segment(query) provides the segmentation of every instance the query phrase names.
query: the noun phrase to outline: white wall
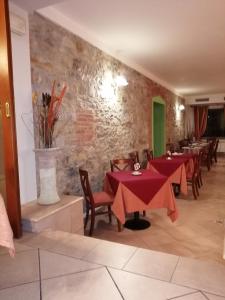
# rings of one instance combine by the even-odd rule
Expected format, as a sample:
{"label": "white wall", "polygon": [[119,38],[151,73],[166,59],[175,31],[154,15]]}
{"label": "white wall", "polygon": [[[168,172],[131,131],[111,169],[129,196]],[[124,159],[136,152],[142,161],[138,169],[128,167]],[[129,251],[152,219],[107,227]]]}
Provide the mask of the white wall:
{"label": "white wall", "polygon": [[[30,57],[29,40],[29,30],[28,15],[25,11],[10,3],[10,11],[26,20],[26,34],[20,36],[12,32],[11,33],[12,48],[13,70],[14,90],[15,102],[17,135],[18,157],[19,170],[20,192],[21,204],[37,199],[36,175],[35,157],[33,151],[34,147],[33,128],[32,100],[31,77]],[[29,130],[25,125],[22,119],[23,118],[25,119]]]}

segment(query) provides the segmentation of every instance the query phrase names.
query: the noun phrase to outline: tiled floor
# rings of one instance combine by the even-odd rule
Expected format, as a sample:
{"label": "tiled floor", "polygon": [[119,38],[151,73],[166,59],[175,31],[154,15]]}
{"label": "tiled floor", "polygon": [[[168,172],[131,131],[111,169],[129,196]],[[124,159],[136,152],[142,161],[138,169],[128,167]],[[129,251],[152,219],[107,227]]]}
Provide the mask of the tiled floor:
{"label": "tiled floor", "polygon": [[117,232],[117,228],[116,221],[113,225],[109,225],[107,217],[98,219],[94,233],[94,237],[101,239],[112,241],[143,248],[160,251],[172,254],[207,260],[213,260],[225,265],[225,261],[222,257],[223,246],[225,230],[223,222],[225,218],[225,157],[220,157],[217,164],[214,165],[209,173],[203,166],[203,186],[200,190],[200,197],[196,200],[193,198],[190,187],[189,194],[185,198],[181,195],[177,201],[179,212],[179,219],[173,224],[166,215],[166,210],[147,211],[147,217],[151,222],[151,227],[142,231],[132,231],[125,229],[121,233]]}
{"label": "tiled floor", "polygon": [[31,234],[26,234],[20,243],[16,242],[17,254],[15,259],[10,258],[6,251],[0,251],[0,300],[35,300],[39,299],[48,300],[69,300],[73,299],[80,300],[115,300],[119,299],[134,300],[140,299],[163,300],[175,299],[182,300],[225,300],[225,268],[222,264],[204,262],[190,258],[185,258],[177,256],[96,239],[62,232],[44,232],[38,236]]}
{"label": "tiled floor", "polygon": [[219,163],[209,172],[204,171],[204,187],[200,190],[201,195],[197,200],[193,200],[190,193],[185,199],[177,199],[180,216],[178,221],[174,224],[167,218],[165,211],[148,212],[148,217],[151,221],[152,225],[149,229],[137,232],[125,229],[118,234],[116,223],[111,225],[104,219],[99,219],[94,233],[96,238],[91,238],[64,232],[50,231],[43,232],[39,235],[25,233],[23,238],[16,242],[16,259],[11,259],[5,249],[0,248],[0,300],[52,300],[83,299],[101,300],[120,299],[133,300],[140,299],[163,300],[225,300],[225,262],[222,258],[222,254],[224,235],[224,226],[219,221],[223,221],[225,214],[225,193],[224,174],[225,160],[220,159]]}

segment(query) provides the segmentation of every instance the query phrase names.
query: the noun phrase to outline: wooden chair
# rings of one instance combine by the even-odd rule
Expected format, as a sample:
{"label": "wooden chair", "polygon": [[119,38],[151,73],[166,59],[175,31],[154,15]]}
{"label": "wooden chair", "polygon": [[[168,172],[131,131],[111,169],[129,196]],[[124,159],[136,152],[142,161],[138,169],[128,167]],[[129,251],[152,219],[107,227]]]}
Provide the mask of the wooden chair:
{"label": "wooden chair", "polygon": [[129,153],[129,157],[133,160],[133,163],[140,163],[138,151],[134,151]]}
{"label": "wooden chair", "polygon": [[214,159],[214,160],[217,164],[217,154],[219,142],[219,139],[216,139],[216,140],[213,151],[212,152],[212,159]]}
{"label": "wooden chair", "polygon": [[134,163],[132,159],[130,158],[124,158],[122,159],[118,159],[110,160],[110,164],[111,170],[112,172],[119,171],[129,170],[133,170],[133,167]]}
{"label": "wooden chair", "polygon": [[171,143],[167,143],[166,146],[166,151],[170,151],[172,153],[176,151],[176,149],[175,144]]}
{"label": "wooden chair", "polygon": [[[91,223],[89,232],[89,236],[92,236],[94,228],[95,220],[95,216],[98,215],[108,214],[109,218],[109,222],[111,223],[112,219],[111,204],[112,206],[114,199],[112,198],[114,197],[109,194],[105,192],[98,192],[92,193],[92,192],[89,181],[88,173],[87,171],[80,168],[79,170],[80,178],[86,204],[86,214],[84,228],[86,228],[88,222],[89,216],[89,212],[91,209]],[[105,206],[109,209],[106,211],[102,211],[98,210],[96,213],[96,208],[103,207]],[[118,225],[118,231],[121,231],[121,229],[119,221],[117,219]]]}
{"label": "wooden chair", "polygon": [[152,160],[154,158],[153,155],[153,151],[149,149],[144,149],[143,152],[144,153],[147,160],[148,161]]}
{"label": "wooden chair", "polygon": [[213,155],[214,143],[215,143],[212,139],[210,142],[209,140],[209,144],[208,146],[204,151],[202,158],[202,164],[204,164],[207,166],[208,172],[211,168],[212,164],[212,159]]}
{"label": "wooden chair", "polygon": [[182,139],[184,140],[181,140],[177,143],[179,143],[180,151],[181,149],[181,152],[183,147],[187,147],[189,144],[189,140],[187,139]]}
{"label": "wooden chair", "polygon": [[204,155],[204,151],[202,148],[199,152],[197,159],[198,160],[197,171],[197,183],[199,188],[203,185],[202,176],[202,172],[201,168],[203,156]]}
{"label": "wooden chair", "polygon": [[192,192],[195,199],[199,196],[198,186],[199,174],[199,168],[198,163],[199,165],[198,157],[195,157],[194,160],[194,170],[192,176],[189,178],[187,178],[187,184],[192,186]]}
{"label": "wooden chair", "polygon": [[142,162],[141,163],[141,167],[142,169],[146,169],[147,167],[148,161],[152,160],[153,158],[153,151],[149,149],[143,149],[144,158]]}

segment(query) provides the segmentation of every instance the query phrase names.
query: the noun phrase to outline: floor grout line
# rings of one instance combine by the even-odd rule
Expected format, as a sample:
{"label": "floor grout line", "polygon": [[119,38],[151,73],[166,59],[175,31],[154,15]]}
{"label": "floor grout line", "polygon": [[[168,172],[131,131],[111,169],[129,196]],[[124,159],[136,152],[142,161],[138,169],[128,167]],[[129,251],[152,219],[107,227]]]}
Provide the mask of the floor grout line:
{"label": "floor grout line", "polygon": [[42,300],[42,285],[41,270],[41,263],[40,254],[40,250],[38,247],[38,255],[39,269],[39,281],[40,295],[40,300]]}
{"label": "floor grout line", "polygon": [[27,282],[25,282],[9,286],[2,288],[0,288],[0,292],[1,291],[13,288],[20,286],[21,286],[34,283],[38,283],[39,281],[39,279],[36,280]]}
{"label": "floor grout line", "polygon": [[109,274],[109,275],[111,278],[113,282],[121,296],[123,300],[125,300],[125,299],[117,284],[114,279],[108,268],[109,267],[105,267],[107,271]]}
{"label": "floor grout line", "polygon": [[122,270],[123,270],[134,256],[136,253],[140,248],[137,247],[133,253],[131,255],[129,259],[128,257],[128,259],[124,264],[121,269]]}
{"label": "floor grout line", "polygon": [[173,271],[169,282],[173,283],[172,282],[172,280],[175,272],[177,268],[178,264],[180,261],[181,257],[179,255],[177,262]]}
{"label": "floor grout line", "polygon": [[87,272],[92,271],[93,271],[105,268],[106,267],[102,265],[102,266],[97,267],[95,268],[84,270],[79,271],[75,272],[68,273],[54,276],[52,277],[47,278],[43,278],[42,281],[47,281],[53,279],[59,278],[67,276],[69,276],[73,275]]}
{"label": "floor grout line", "polygon": [[110,268],[124,272],[126,272],[130,274],[137,275],[135,276],[140,276],[154,280],[164,282],[164,283],[168,283],[178,286],[186,287],[187,288],[191,288],[188,286],[179,285],[175,283],[170,283],[169,281],[154,277],[152,277],[148,275],[142,274],[144,273],[139,273],[132,271],[119,269],[114,267],[110,267]]}
{"label": "floor grout line", "polygon": [[208,295],[205,295],[201,290],[200,293],[204,296],[206,300],[211,300],[206,296]]}
{"label": "floor grout line", "polygon": [[106,240],[100,240],[100,238],[98,243],[96,243],[96,244],[89,252],[88,250],[88,254],[87,252],[84,256],[81,257],[82,259],[89,255],[89,254],[97,248],[97,246],[101,244],[102,243],[104,243],[102,242]]}
{"label": "floor grout line", "polygon": [[201,292],[197,290],[189,293],[188,293],[180,295],[175,297],[169,298],[166,300],[172,300],[181,299],[182,298],[193,294],[193,295],[198,293]]}

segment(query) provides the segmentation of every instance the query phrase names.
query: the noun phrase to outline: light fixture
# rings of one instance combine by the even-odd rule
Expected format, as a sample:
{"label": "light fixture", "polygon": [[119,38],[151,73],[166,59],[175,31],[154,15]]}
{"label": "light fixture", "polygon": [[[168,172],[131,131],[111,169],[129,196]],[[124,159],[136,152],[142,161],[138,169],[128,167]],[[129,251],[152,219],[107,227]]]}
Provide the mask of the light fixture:
{"label": "light fixture", "polygon": [[178,108],[180,112],[181,111],[184,111],[185,110],[185,106],[182,104],[180,104]]}
{"label": "light fixture", "polygon": [[116,83],[118,87],[123,86],[127,86],[128,84],[127,80],[126,79],[123,75],[118,75],[115,80]]}

